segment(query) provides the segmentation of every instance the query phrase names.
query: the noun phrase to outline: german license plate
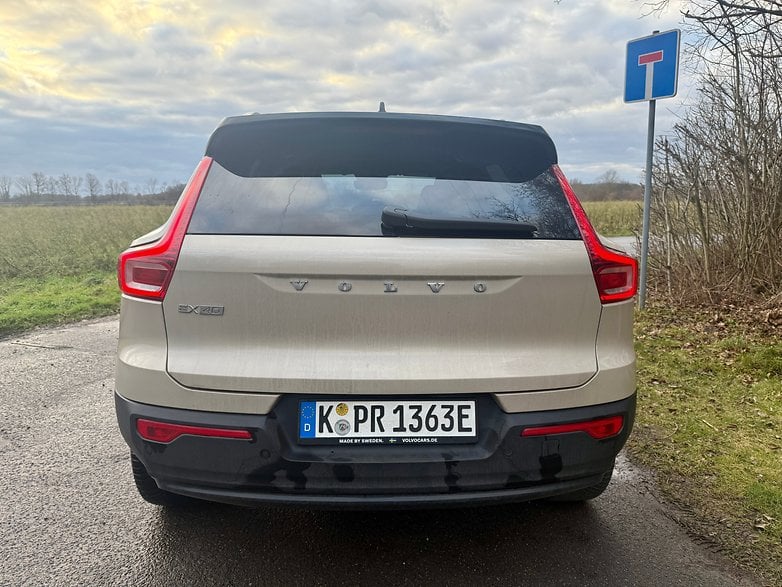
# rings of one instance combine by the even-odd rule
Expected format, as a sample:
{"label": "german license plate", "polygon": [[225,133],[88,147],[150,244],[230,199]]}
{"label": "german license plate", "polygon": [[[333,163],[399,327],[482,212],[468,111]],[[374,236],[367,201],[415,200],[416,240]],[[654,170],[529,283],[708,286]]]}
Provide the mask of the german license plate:
{"label": "german license plate", "polygon": [[347,444],[358,445],[381,444],[425,444],[468,443],[477,441],[477,427],[476,404],[475,400],[439,400],[435,401],[300,401],[299,406],[299,442],[303,444]]}

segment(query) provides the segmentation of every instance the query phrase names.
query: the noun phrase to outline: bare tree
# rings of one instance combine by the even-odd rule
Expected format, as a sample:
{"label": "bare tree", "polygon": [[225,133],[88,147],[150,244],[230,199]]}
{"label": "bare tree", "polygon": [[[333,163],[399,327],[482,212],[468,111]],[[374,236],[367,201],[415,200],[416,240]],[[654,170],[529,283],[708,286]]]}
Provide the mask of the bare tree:
{"label": "bare tree", "polygon": [[[724,47],[747,38],[752,37],[763,31],[778,27],[782,21],[782,1],[778,0],[690,0],[682,5],[682,15],[693,31],[702,41],[710,37]],[[780,47],[777,42],[771,51],[764,53],[757,53],[749,46],[744,48],[756,57],[765,58],[777,58],[781,56]],[[654,12],[659,12],[668,8],[671,0],[650,0],[644,4]]]}
{"label": "bare tree", "polygon": [[7,201],[11,199],[11,188],[13,184],[13,179],[9,176],[2,175],[4,176],[0,176],[0,200]]}
{"label": "bare tree", "polygon": [[59,192],[58,181],[56,177],[50,176],[44,176],[43,186],[45,186],[43,190],[43,195],[48,195],[50,198]]}
{"label": "bare tree", "polygon": [[158,181],[157,178],[152,178],[146,181],[145,188],[145,194],[156,194],[157,192]]}
{"label": "bare tree", "polygon": [[80,176],[74,176],[72,181],[73,195],[78,197],[81,196],[82,189],[83,183],[83,178]]}
{"label": "bare tree", "polygon": [[60,175],[55,182],[57,192],[67,198],[80,196],[83,180],[80,176],[73,176],[63,173],[65,174]]}
{"label": "bare tree", "polygon": [[776,297],[782,292],[782,164],[782,74],[777,56],[782,45],[782,32],[772,21],[778,3],[749,0],[741,5],[731,2],[698,0],[689,3],[685,16],[697,24],[701,42],[695,48],[704,58],[700,77],[698,102],[683,115],[669,138],[658,142],[658,155],[655,165],[656,186],[654,208],[657,233],[665,232],[665,239],[658,239],[652,266],[665,275],[668,288],[679,293],[706,292],[709,298],[725,295]]}
{"label": "bare tree", "polygon": [[56,181],[57,186],[61,194],[65,195],[66,197],[75,195],[74,192],[74,178],[68,174],[62,174]]}
{"label": "bare tree", "polygon": [[41,172],[32,172],[32,180],[35,199],[36,198],[40,200],[47,191],[50,193],[54,191],[51,187],[51,179]]}
{"label": "bare tree", "polygon": [[596,179],[596,183],[602,183],[611,184],[620,182],[620,178],[618,173],[614,169],[610,169],[601,175]]}
{"label": "bare tree", "polygon": [[20,196],[28,198],[32,198],[35,193],[35,185],[32,177],[28,176],[21,176],[16,178],[15,182],[19,191]]}
{"label": "bare tree", "polygon": [[108,179],[104,185],[106,195],[115,196],[119,194],[119,184],[112,179]]}
{"label": "bare tree", "polygon": [[101,193],[101,182],[95,175],[91,173],[87,173],[85,177],[87,186],[87,190],[89,197],[94,202]]}
{"label": "bare tree", "polygon": [[[782,17],[782,1],[778,0],[692,0],[684,5],[682,13],[686,18],[690,18],[701,22],[720,19],[718,15],[722,14],[735,19],[766,17]],[[655,0],[644,3],[654,11],[663,10],[669,6],[669,0]]]}

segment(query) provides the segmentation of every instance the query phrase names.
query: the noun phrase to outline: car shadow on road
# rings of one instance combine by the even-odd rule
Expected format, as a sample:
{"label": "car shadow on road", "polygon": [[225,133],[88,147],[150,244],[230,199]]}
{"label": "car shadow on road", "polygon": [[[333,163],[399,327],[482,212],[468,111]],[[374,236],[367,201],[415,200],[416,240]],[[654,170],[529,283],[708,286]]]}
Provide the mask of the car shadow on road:
{"label": "car shadow on road", "polygon": [[260,581],[264,584],[372,584],[507,582],[524,583],[550,580],[552,568],[560,568],[569,549],[597,558],[610,537],[601,530],[600,515],[592,505],[533,503],[477,508],[401,511],[321,511],[275,508],[244,509],[210,504],[184,511],[161,511],[159,543],[166,549],[155,548],[149,555],[166,557],[160,562],[187,584],[243,584]]}

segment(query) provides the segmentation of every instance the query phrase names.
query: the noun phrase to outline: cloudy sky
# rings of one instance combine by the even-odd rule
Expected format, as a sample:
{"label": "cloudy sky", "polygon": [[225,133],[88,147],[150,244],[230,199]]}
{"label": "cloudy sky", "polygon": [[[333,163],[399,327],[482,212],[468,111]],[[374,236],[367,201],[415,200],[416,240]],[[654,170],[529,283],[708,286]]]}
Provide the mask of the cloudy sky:
{"label": "cloudy sky", "polygon": [[[389,110],[490,117],[542,124],[556,141],[563,170],[571,177],[589,181],[611,168],[630,181],[639,180],[644,161],[647,105],[622,103],[626,40],[677,27],[680,17],[675,5],[665,15],[644,17],[643,0],[446,0],[438,1],[388,0],[367,1],[145,0],[2,0],[0,7],[0,175],[17,176],[39,171],[51,175],[88,173],[141,185],[154,178],[160,182],[186,181],[202,153],[210,132],[224,116],[251,112],[342,110],[374,111],[382,98]],[[681,73],[678,97],[658,103],[657,129],[662,132],[673,124],[674,114],[691,92],[686,72]]]}

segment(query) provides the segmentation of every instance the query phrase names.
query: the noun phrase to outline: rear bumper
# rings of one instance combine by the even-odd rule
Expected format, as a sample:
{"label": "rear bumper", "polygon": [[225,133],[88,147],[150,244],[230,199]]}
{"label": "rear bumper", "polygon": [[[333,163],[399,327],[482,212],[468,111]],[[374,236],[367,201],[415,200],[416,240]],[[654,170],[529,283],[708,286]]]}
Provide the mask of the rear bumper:
{"label": "rear bumper", "polygon": [[[609,470],[632,429],[635,411],[636,395],[620,401],[593,406],[559,410],[505,414],[490,395],[474,396],[478,403],[479,438],[476,444],[367,446],[306,446],[297,444],[296,413],[298,401],[306,396],[283,396],[272,411],[265,415],[230,414],[166,408],[137,403],[115,395],[118,422],[124,439],[162,489],[202,499],[235,504],[295,504],[337,508],[360,507],[422,507],[526,501],[566,493],[597,484],[605,471]],[[190,425],[247,429],[252,433],[252,440],[183,436],[166,445],[147,441],[137,435],[135,423],[139,417]],[[530,437],[520,436],[524,428],[589,420],[614,415],[624,415],[624,427],[618,436],[598,441],[584,432]]]}

